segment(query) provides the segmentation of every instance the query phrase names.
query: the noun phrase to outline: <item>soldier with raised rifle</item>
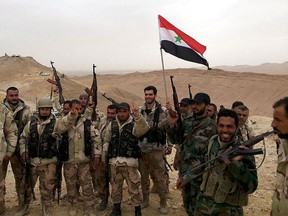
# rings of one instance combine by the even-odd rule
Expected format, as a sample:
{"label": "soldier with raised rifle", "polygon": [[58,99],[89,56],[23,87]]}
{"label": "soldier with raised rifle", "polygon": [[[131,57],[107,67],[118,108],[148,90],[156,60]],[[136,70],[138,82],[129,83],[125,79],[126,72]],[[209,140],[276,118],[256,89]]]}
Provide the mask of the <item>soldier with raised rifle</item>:
{"label": "soldier with raised rifle", "polygon": [[174,116],[170,115],[170,129],[168,132],[169,136],[173,143],[179,143],[180,147],[178,167],[179,171],[179,177],[177,181],[177,188],[182,190],[182,194],[183,202],[185,209],[188,215],[193,215],[195,209],[196,199],[198,194],[200,190],[200,185],[202,181],[202,177],[200,176],[192,181],[192,176],[195,174],[191,170],[203,162],[207,149],[206,141],[212,136],[216,133],[216,125],[214,121],[207,115],[207,107],[210,102],[210,98],[208,94],[204,93],[197,93],[194,98],[193,111],[193,115],[185,119],[184,120],[182,125],[184,130],[183,137],[179,136],[178,130],[183,130],[176,123],[178,119],[178,115]]}

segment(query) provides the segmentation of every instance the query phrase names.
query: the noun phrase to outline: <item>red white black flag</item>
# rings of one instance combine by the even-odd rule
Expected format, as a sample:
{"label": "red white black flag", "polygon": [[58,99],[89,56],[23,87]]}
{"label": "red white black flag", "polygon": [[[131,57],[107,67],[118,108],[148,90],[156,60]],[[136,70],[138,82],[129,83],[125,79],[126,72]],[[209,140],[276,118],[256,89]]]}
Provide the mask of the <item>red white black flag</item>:
{"label": "red white black flag", "polygon": [[165,52],[169,53],[179,58],[189,61],[205,65],[209,70],[209,65],[207,61],[203,56],[203,54],[206,50],[206,46],[205,46],[201,44],[191,37],[177,28],[160,15],[158,16],[159,22],[159,29],[161,49],[165,49]]}

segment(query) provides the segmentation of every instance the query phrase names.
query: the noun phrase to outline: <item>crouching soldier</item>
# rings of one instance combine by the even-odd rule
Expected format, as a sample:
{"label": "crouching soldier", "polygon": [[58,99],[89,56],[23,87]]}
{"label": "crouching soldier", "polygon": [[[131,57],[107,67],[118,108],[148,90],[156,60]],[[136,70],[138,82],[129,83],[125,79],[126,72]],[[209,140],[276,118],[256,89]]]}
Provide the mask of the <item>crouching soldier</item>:
{"label": "crouching soldier", "polygon": [[68,133],[69,141],[69,145],[66,146],[66,150],[62,148],[65,151],[60,153],[65,157],[64,153],[66,152],[67,161],[64,162],[64,175],[66,183],[67,189],[68,200],[70,204],[69,216],[73,216],[77,214],[75,204],[77,200],[77,189],[76,184],[78,183],[82,189],[83,198],[84,202],[85,216],[96,216],[94,206],[95,202],[92,183],[92,178],[90,172],[90,168],[89,163],[93,153],[94,154],[95,164],[99,164],[101,157],[101,140],[100,135],[97,129],[91,124],[91,120],[86,119],[82,114],[82,108],[80,102],[77,100],[72,100],[70,103],[70,109],[78,112],[78,116],[76,121],[74,125],[69,129]]}
{"label": "crouching soldier", "polygon": [[[38,102],[38,112],[40,113],[34,115],[25,127],[20,137],[19,146],[20,144],[20,153],[24,161],[30,160],[31,164],[31,173],[32,185],[33,189],[39,176],[40,185],[39,183],[40,190],[42,207],[42,216],[48,216],[52,215],[51,210],[53,198],[53,190],[55,186],[56,168],[57,159],[56,138],[54,134],[62,134],[70,128],[74,122],[77,116],[77,112],[72,111],[66,116],[58,120],[51,112],[53,107],[52,102],[49,98],[41,97]],[[29,200],[25,203],[28,204]]]}
{"label": "crouching soldier", "polygon": [[138,138],[145,134],[150,129],[147,123],[136,107],[131,107],[132,115],[130,115],[130,105],[124,102],[118,105],[118,113],[115,120],[110,123],[107,130],[103,149],[109,144],[108,151],[108,155],[110,167],[110,181],[112,188],[112,198],[114,206],[110,216],[121,216],[122,187],[125,178],[130,196],[135,209],[135,215],[140,216],[141,212],[140,203],[142,199],[142,194],[140,188],[140,174],[138,170],[138,159],[141,155],[141,151],[138,145]]}

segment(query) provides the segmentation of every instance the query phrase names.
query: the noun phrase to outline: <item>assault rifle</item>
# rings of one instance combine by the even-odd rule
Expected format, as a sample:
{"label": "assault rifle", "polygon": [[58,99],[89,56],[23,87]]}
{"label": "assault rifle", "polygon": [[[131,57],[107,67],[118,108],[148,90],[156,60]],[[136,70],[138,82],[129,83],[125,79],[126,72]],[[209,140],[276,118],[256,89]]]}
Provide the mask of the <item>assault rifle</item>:
{"label": "assault rifle", "polygon": [[62,105],[65,101],[64,97],[63,96],[63,89],[61,84],[60,79],[58,75],[55,67],[53,66],[54,62],[50,61],[53,71],[53,74],[55,78],[55,80],[53,80],[49,78],[46,80],[50,83],[57,86],[59,91],[59,103]]}
{"label": "assault rifle", "polygon": [[191,86],[192,88],[191,84],[188,84],[189,97],[192,101],[193,98],[192,97]]}
{"label": "assault rifle", "polygon": [[90,88],[86,88],[85,90],[86,92],[89,96],[90,98],[92,95],[92,100],[94,104],[93,107],[92,115],[91,119],[92,121],[96,121],[97,115],[96,111],[97,103],[97,93],[98,89],[97,82],[96,74],[95,70],[96,66],[97,65],[93,64],[93,82],[91,88],[91,90],[88,89]]}
{"label": "assault rifle", "polygon": [[[262,148],[252,149],[247,149],[241,148],[241,146],[245,146],[249,148],[250,148],[261,141],[265,139],[264,138],[271,135],[275,133],[274,129],[273,131],[266,132],[257,136],[253,137],[247,141],[243,142],[240,146],[231,147],[221,154],[220,154],[214,158],[209,160],[202,164],[192,169],[192,172],[199,170],[200,170],[208,165],[213,165],[208,167],[210,169],[214,167],[214,162],[216,162],[218,160],[223,160],[227,158],[232,158],[236,156],[243,155],[243,156],[248,155],[254,155],[263,154],[263,152]],[[193,178],[199,177],[200,174],[196,175]],[[202,172],[201,175],[203,174]]]}
{"label": "assault rifle", "polygon": [[118,103],[113,99],[110,97],[106,96],[106,93],[102,93],[102,96],[109,101],[114,105],[116,106],[120,104]]}
{"label": "assault rifle", "polygon": [[61,143],[62,139],[62,137],[61,135],[57,135],[56,140],[57,161],[56,167],[57,179],[57,186],[56,184],[57,192],[57,202],[59,206],[60,197],[61,193],[62,177],[62,160],[59,148],[60,148]]}
{"label": "assault rifle", "polygon": [[172,75],[170,75],[171,84],[172,86],[173,96],[173,100],[175,111],[177,112],[178,118],[177,122],[178,132],[179,140],[179,144],[182,144],[184,131],[183,128],[183,123],[182,121],[180,108],[179,103],[178,96],[176,90],[176,88],[174,84],[173,79],[174,76]]}
{"label": "assault rifle", "polygon": [[27,159],[25,159],[25,185],[24,198],[24,202],[25,204],[29,204],[28,197],[28,191],[31,190],[33,200],[37,199],[36,198],[34,191],[34,187],[32,178],[31,173],[31,163],[29,158]]}

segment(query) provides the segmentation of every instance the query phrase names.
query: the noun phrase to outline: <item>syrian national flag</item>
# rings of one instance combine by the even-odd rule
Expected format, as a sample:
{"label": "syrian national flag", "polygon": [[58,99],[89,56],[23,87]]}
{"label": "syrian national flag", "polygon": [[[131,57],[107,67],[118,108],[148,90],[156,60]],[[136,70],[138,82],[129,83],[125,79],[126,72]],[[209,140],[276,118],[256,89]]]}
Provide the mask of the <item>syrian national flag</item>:
{"label": "syrian national flag", "polygon": [[159,27],[160,39],[161,49],[165,49],[165,52],[169,53],[179,58],[189,61],[205,65],[209,70],[209,65],[207,61],[203,56],[203,54],[206,50],[206,46],[203,45],[199,43],[194,39],[188,35],[177,28],[160,15],[158,16],[159,20]]}

